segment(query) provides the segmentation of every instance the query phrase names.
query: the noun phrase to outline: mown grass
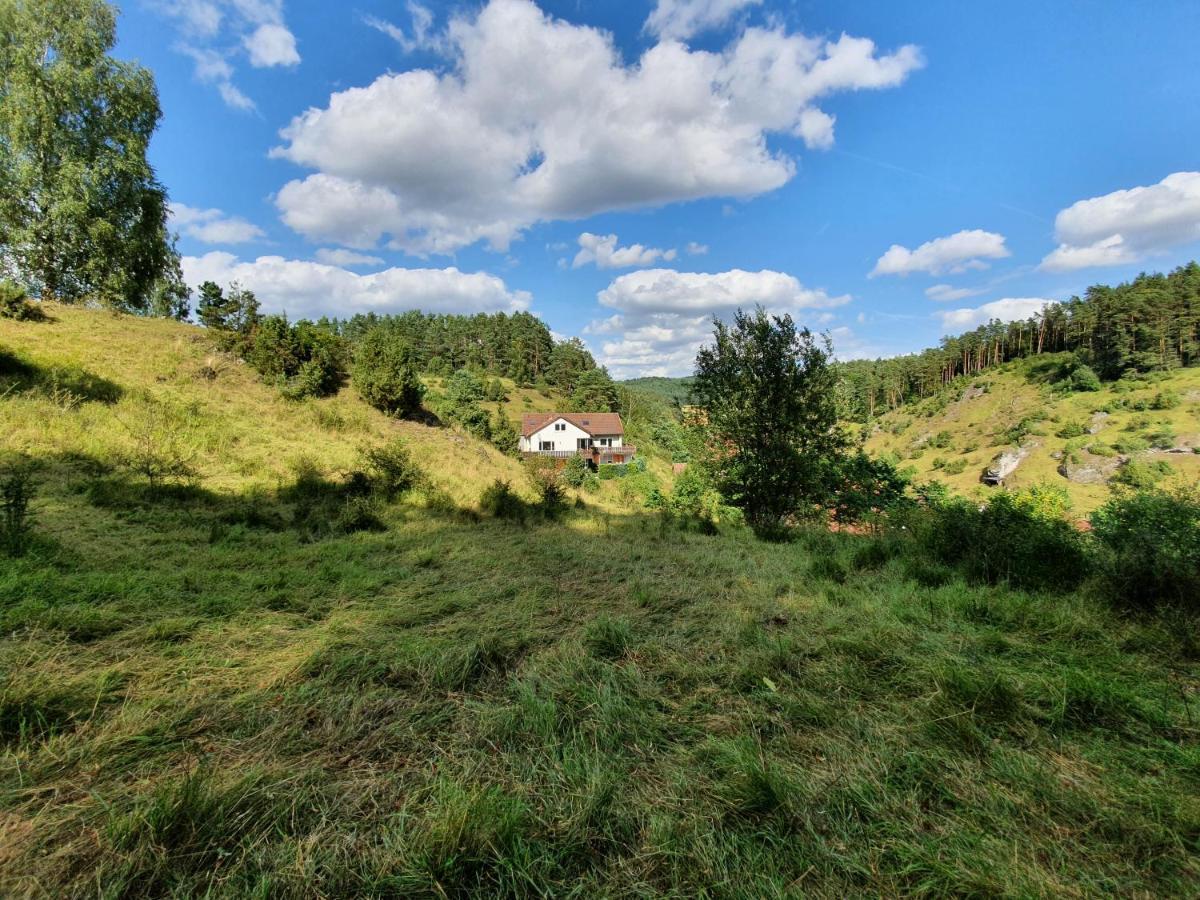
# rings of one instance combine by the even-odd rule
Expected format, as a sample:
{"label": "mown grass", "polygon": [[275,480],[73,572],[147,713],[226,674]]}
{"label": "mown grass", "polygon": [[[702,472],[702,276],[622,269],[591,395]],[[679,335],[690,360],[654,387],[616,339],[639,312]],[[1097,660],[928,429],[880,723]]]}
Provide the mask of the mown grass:
{"label": "mown grass", "polygon": [[[51,401],[35,391],[0,401],[0,415],[23,436],[16,445],[40,462],[35,547],[21,559],[0,559],[0,896],[655,896],[1062,895],[1189,896],[1200,878],[1200,651],[1193,622],[1123,616],[1085,594],[1043,595],[967,584],[897,539],[810,532],[790,544],[763,544],[740,530],[702,536],[594,499],[553,521],[501,522],[411,493],[376,509],[385,531],[298,527],[295,469],[245,474],[264,447],[285,448],[300,411],[245,382],[197,416],[201,432],[214,414],[258,437],[198,457],[206,475],[198,486],[152,491],[108,459],[110,417],[146,380],[80,360],[126,393],[60,413],[102,429],[83,444],[79,422],[37,430],[31,416],[51,417]],[[358,440],[330,436],[329,478],[352,464]],[[423,440],[473,455],[479,446],[430,432]],[[449,492],[450,464],[428,468]],[[325,448],[310,436],[303,452],[319,461]],[[51,354],[48,346],[15,348],[35,360]]]}

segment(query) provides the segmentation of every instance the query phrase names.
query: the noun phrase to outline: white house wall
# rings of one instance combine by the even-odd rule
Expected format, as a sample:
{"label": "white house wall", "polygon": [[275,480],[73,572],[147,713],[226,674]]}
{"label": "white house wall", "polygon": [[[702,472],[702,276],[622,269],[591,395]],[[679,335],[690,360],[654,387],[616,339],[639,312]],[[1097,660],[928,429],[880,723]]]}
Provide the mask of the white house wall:
{"label": "white house wall", "polygon": [[[614,449],[623,446],[621,435],[598,435],[594,437],[565,419],[558,419],[546,424],[527,438],[521,437],[520,448],[522,452],[536,452],[540,450],[542,441],[554,442],[554,452],[576,451],[580,439],[596,439],[600,437],[611,437]],[[565,425],[565,430],[555,430],[555,424]]]}

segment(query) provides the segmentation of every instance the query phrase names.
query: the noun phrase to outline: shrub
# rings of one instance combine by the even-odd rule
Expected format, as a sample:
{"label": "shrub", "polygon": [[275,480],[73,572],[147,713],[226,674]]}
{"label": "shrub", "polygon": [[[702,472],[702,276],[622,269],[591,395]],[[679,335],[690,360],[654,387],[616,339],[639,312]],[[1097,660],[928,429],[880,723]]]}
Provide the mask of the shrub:
{"label": "shrub", "polygon": [[564,498],[560,478],[560,471],[554,459],[550,457],[534,456],[526,460],[525,465],[527,478],[537,494],[540,505],[548,512],[556,511],[562,504]]}
{"label": "shrub", "polygon": [[945,474],[952,475],[956,475],[962,473],[965,469],[967,465],[967,460],[963,458],[959,458],[945,463],[942,470]]}
{"label": "shrub", "polygon": [[421,486],[425,481],[425,474],[412,459],[411,454],[405,442],[397,438],[386,444],[364,450],[362,454],[365,473],[369,481],[371,489],[389,502],[410,489]]}
{"label": "shrub", "polygon": [[1200,496],[1194,488],[1170,493],[1158,489],[1117,494],[1091,516],[1093,534],[1102,548],[1103,585],[1111,597],[1121,602],[1143,607],[1152,607],[1162,604],[1179,604],[1200,612]]}
{"label": "shrub", "polygon": [[491,443],[505,455],[516,456],[519,451],[519,433],[513,422],[502,413],[498,412],[493,416],[489,430]]}
{"label": "shrub", "polygon": [[880,459],[874,459],[860,451],[840,459],[833,465],[830,475],[835,519],[840,522],[857,522],[873,512],[880,512],[892,506],[902,498],[908,481],[889,463]]}
{"label": "shrub", "polygon": [[1132,435],[1128,435],[1120,438],[1113,442],[1113,447],[1121,453],[1132,455],[1138,453],[1143,452],[1149,448],[1149,442],[1140,436]]}
{"label": "shrub", "polygon": [[383,326],[376,326],[364,335],[355,351],[352,378],[355,387],[366,402],[383,411],[399,417],[411,416],[419,411],[424,394],[424,389],[418,377],[410,346],[400,333]]}
{"label": "shrub", "polygon": [[1168,410],[1173,409],[1179,406],[1181,402],[1181,397],[1177,392],[1170,390],[1166,390],[1155,394],[1150,405],[1151,409],[1156,410]]}
{"label": "shrub", "polygon": [[500,519],[523,520],[527,512],[527,504],[512,490],[509,482],[498,478],[490,485],[483,490],[480,500],[480,507],[487,514]]}
{"label": "shrub", "polygon": [[928,442],[928,446],[938,449],[946,449],[951,446],[953,439],[953,435],[948,431],[944,430],[933,436]]}
{"label": "shrub", "polygon": [[965,500],[957,500],[931,505],[925,514],[912,518],[918,547],[935,561],[957,568],[972,580],[990,583],[1006,582],[1021,588],[1067,591],[1076,587],[1082,578],[1087,558],[1082,538],[1069,523],[1059,519],[1044,517],[1015,495],[1003,491],[994,495],[986,507],[980,508]]}
{"label": "shrub", "polygon": [[33,494],[33,484],[29,470],[23,466],[13,469],[0,480],[0,551],[9,556],[21,556],[27,551],[32,541],[32,518],[29,507]]}
{"label": "shrub", "polygon": [[1112,480],[1117,483],[1141,490],[1152,488],[1160,481],[1172,473],[1172,468],[1169,463],[1162,460],[1154,461],[1135,460],[1127,462],[1119,468]]}
{"label": "shrub", "polygon": [[26,291],[20,285],[8,280],[0,281],[0,318],[8,318],[20,321],[38,318],[38,310],[27,301]]}
{"label": "shrub", "polygon": [[338,514],[333,523],[334,530],[346,534],[362,531],[372,531],[376,532],[385,531],[387,527],[380,517],[376,503],[371,496],[350,496],[345,499]]}
{"label": "shrub", "polygon": [[1114,448],[1107,445],[1098,443],[1099,444],[1093,444],[1087,447],[1088,452],[1093,455],[1108,458],[1116,456],[1117,452]]}
{"label": "shrub", "polygon": [[1071,390],[1077,392],[1094,392],[1101,390],[1101,382],[1097,373],[1090,367],[1086,365],[1079,365],[1072,372],[1065,382],[1066,386]]}
{"label": "shrub", "polygon": [[1161,428],[1149,434],[1148,438],[1150,447],[1156,449],[1170,449],[1175,445],[1176,435],[1170,428]]}
{"label": "shrub", "polygon": [[581,488],[589,474],[589,468],[586,461],[581,456],[575,456],[568,459],[560,475],[564,483],[574,488]]}
{"label": "shrub", "polygon": [[120,456],[121,463],[133,472],[146,478],[152,491],[170,482],[191,483],[199,476],[193,463],[197,454],[191,440],[192,410],[148,398],[137,417],[131,420],[120,420],[128,436],[128,447]]}
{"label": "shrub", "polygon": [[1064,424],[1055,434],[1060,438],[1068,439],[1079,437],[1088,433],[1087,427],[1082,422],[1073,421]]}

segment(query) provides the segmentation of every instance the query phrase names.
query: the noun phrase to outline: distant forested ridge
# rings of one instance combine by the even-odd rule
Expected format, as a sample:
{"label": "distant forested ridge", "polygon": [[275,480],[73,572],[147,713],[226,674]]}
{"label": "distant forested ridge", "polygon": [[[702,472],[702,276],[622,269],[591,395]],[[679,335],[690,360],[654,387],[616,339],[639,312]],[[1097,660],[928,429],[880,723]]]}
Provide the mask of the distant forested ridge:
{"label": "distant forested ridge", "polygon": [[960,376],[975,374],[1011,359],[1066,351],[1075,353],[1081,364],[1091,367],[1102,379],[1116,379],[1129,370],[1141,372],[1194,366],[1200,363],[1200,264],[1192,262],[1167,274],[1142,274],[1132,281],[1117,286],[1095,285],[1081,297],[1047,305],[1042,312],[1024,320],[1005,323],[995,320],[960,336],[943,338],[939,346],[914,354],[887,359],[851,361],[840,365],[844,410],[849,418],[862,421],[916,399],[928,396]]}
{"label": "distant forested ridge", "polygon": [[670,402],[686,403],[690,393],[693,377],[670,377],[648,376],[623,380],[621,385]]}

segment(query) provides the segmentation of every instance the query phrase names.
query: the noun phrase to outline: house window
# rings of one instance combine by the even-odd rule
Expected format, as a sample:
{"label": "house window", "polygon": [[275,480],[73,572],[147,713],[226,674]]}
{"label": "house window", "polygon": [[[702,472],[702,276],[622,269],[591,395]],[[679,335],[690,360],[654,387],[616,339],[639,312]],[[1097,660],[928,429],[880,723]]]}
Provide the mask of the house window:
{"label": "house window", "polygon": [[553,441],[539,441],[539,451],[554,451],[555,445]]}
{"label": "house window", "polygon": [[597,442],[599,446],[608,447],[612,445],[612,438],[598,438]]}
{"label": "house window", "polygon": [[557,423],[553,426],[555,431],[566,431],[566,423]]}

